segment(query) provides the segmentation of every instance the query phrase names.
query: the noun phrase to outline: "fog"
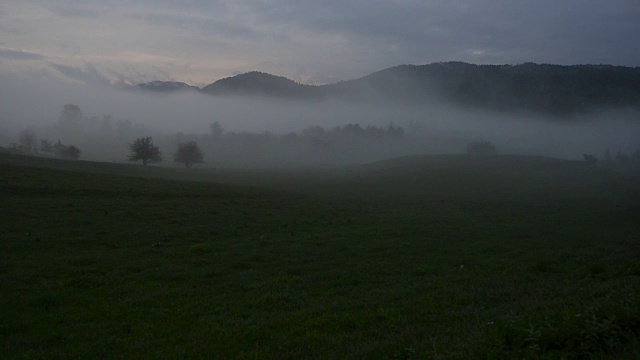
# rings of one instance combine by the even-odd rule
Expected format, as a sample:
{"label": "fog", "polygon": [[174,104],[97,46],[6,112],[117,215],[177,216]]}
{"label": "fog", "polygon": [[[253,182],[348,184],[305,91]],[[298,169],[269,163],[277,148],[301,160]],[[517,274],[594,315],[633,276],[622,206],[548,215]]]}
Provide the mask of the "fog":
{"label": "fog", "polygon": [[[580,160],[584,153],[602,156],[605,151],[630,153],[640,150],[640,113],[630,110],[612,110],[560,119],[517,113],[494,112],[444,104],[432,104],[413,107],[384,102],[356,103],[337,100],[315,101],[298,101],[261,97],[216,97],[191,91],[175,93],[149,93],[107,85],[89,85],[48,78],[26,80],[4,76],[0,80],[0,146],[7,146],[18,141],[21,132],[26,129],[34,130],[37,138],[77,145],[81,150],[81,158],[87,160],[126,162],[127,144],[138,136],[152,136],[165,155],[164,165],[173,165],[171,154],[179,142],[196,141],[202,148],[207,166],[260,166],[276,164],[333,163],[357,163],[410,154],[462,153],[469,142],[487,139],[496,145],[498,153],[541,155]],[[83,118],[81,127],[74,129],[60,127],[61,112],[65,104],[75,104],[82,110]],[[214,139],[209,125],[215,122],[221,124],[225,131],[224,138]],[[386,132],[400,127],[404,133]],[[350,123],[359,127],[345,129]]]}

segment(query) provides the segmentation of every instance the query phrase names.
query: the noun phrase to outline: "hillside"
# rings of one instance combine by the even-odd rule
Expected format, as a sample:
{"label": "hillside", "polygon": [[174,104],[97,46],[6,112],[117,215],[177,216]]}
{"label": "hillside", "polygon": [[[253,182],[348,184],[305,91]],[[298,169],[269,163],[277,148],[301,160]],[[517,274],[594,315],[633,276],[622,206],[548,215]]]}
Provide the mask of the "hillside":
{"label": "hillside", "polygon": [[0,305],[2,358],[100,358],[143,357],[156,353],[168,358],[205,358],[214,353],[222,358],[486,358],[634,358],[638,351],[640,308],[637,226],[639,186],[637,179],[577,163],[548,158],[435,156],[397,158],[362,166],[316,170],[190,171],[179,169],[45,159],[0,153],[1,240]]}
{"label": "hillside", "polygon": [[418,66],[412,65],[403,65],[383,70],[358,79],[324,86],[324,90],[327,94],[361,100],[376,97],[403,104],[421,104],[442,101],[458,106],[472,107],[490,110],[530,113],[562,117],[610,108],[632,108],[640,110],[640,68],[583,65],[579,66],[566,66],[530,63],[518,65],[476,65],[457,62],[450,62]]}
{"label": "hillside", "polygon": [[168,93],[166,92],[185,91],[199,91],[200,89],[182,82],[166,81],[151,81],[153,82],[143,83],[136,86],[141,90],[151,91],[156,92],[161,92]]}
{"label": "hillside", "polygon": [[219,80],[214,83],[207,86],[202,89],[203,92],[212,95],[258,95],[289,98],[310,98],[314,96],[313,91],[316,87],[300,84],[284,77],[258,72],[251,72]]}
{"label": "hillside", "polygon": [[430,95],[457,105],[471,106],[494,110],[541,113],[547,115],[564,116],[612,107],[617,108],[630,107],[640,109],[640,68],[583,65],[579,66],[566,66],[528,63],[520,65],[477,65],[455,62],[419,66],[407,65],[390,68],[351,82],[328,86],[340,88],[348,93],[354,93],[353,89],[365,87],[373,88],[384,97],[398,101],[420,102]]}
{"label": "hillside", "polygon": [[[531,113],[559,117],[563,117],[611,108],[631,108],[640,110],[640,68],[599,65],[584,65],[568,66],[526,63],[519,65],[476,65],[459,62],[448,62],[425,65],[402,65],[382,70],[358,79],[318,86],[304,85],[283,77],[259,72],[251,72],[219,80],[203,88],[204,93],[212,95],[257,95],[288,99],[303,99],[312,100],[335,99],[360,102],[376,102],[385,101],[398,104],[421,106],[443,102],[458,106],[510,112]],[[164,83],[155,82],[140,86],[147,89],[169,91],[185,88],[179,83]]]}
{"label": "hillside", "polygon": [[638,264],[638,201],[640,184],[636,178],[557,159],[501,156],[485,158],[454,156],[404,157],[356,167],[309,170],[209,170],[205,171],[46,159],[0,153],[0,226],[2,230],[0,276],[0,358],[111,358],[159,356],[169,358],[231,358],[316,359],[339,358],[638,358],[640,268]]}

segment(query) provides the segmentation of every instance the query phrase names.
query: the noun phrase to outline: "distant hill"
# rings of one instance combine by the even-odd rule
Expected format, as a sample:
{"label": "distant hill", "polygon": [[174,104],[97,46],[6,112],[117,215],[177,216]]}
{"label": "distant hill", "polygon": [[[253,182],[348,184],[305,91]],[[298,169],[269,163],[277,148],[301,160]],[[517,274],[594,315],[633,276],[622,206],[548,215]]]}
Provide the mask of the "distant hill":
{"label": "distant hill", "polygon": [[189,90],[201,91],[198,87],[192,86],[182,82],[166,81],[153,81],[151,82],[145,83],[137,85],[139,89],[152,91],[157,92],[171,92]]}
{"label": "distant hill", "polygon": [[212,95],[259,95],[283,97],[304,98],[309,98],[315,95],[314,91],[318,87],[297,83],[287,78],[255,71],[219,80],[214,83],[207,86],[202,89],[203,92]]}
{"label": "distant hill", "polygon": [[[304,85],[283,77],[259,72],[251,72],[219,80],[203,88],[202,92],[212,95],[256,95],[295,99],[319,100],[332,98],[358,102],[381,101],[412,105],[426,105],[436,102],[446,102],[454,105],[502,111],[532,113],[562,117],[607,108],[631,108],[640,109],[640,68],[600,65],[584,65],[568,66],[526,63],[519,65],[476,65],[459,62],[447,62],[425,65],[402,65],[382,70],[358,79],[318,86]],[[179,83],[146,83],[144,87],[153,90],[179,88]]]}
{"label": "distant hill", "polygon": [[328,85],[329,93],[336,94],[349,98],[361,99],[375,95],[396,102],[417,104],[435,101],[444,101],[459,106],[470,106],[492,110],[526,112],[559,116],[565,116],[610,107],[629,107],[640,109],[640,68],[582,65],[578,66],[542,65],[530,63],[519,65],[476,65],[458,62],[447,62],[420,66],[404,65],[382,70],[359,79]]}
{"label": "distant hill", "polygon": [[471,106],[494,110],[529,112],[563,116],[609,107],[633,107],[640,110],[640,68],[589,65],[567,66],[526,63],[521,65],[475,65],[457,62],[450,62],[419,66],[405,65],[387,69],[347,83],[333,85],[352,92],[354,87],[369,87],[391,100],[413,102],[422,101],[431,96],[459,105]]}

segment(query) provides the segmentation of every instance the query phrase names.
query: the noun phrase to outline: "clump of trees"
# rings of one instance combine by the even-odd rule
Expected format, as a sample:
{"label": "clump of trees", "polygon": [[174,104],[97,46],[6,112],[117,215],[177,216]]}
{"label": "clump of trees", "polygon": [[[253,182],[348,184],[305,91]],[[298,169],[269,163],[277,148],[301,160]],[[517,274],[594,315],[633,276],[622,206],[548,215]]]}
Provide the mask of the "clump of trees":
{"label": "clump of trees", "polygon": [[178,148],[174,156],[175,162],[184,164],[186,168],[190,168],[196,163],[203,163],[203,157],[200,149],[195,141],[190,142],[178,144]]}
{"label": "clump of trees", "polygon": [[81,152],[79,148],[73,145],[64,145],[59,139],[56,144],[52,144],[48,139],[41,139],[40,142],[40,153],[48,155],[52,155],[58,158],[68,160],[79,160]]}
{"label": "clump of trees", "polygon": [[30,129],[25,129],[20,134],[18,143],[12,143],[9,147],[12,151],[30,155],[50,156],[54,156],[61,159],[70,160],[76,160],[80,158],[80,149],[73,145],[65,145],[59,139],[55,145],[47,139],[40,139],[38,148],[38,140],[34,131]]}
{"label": "clump of trees", "polygon": [[465,151],[467,154],[477,156],[483,156],[492,155],[496,153],[496,148],[494,144],[489,141],[483,140],[470,143],[466,146]]}
{"label": "clump of trees", "polygon": [[56,144],[52,146],[53,152],[54,155],[59,158],[69,160],[75,160],[79,159],[80,155],[80,149],[73,145],[63,145],[59,139]]}
{"label": "clump of trees", "polygon": [[158,146],[154,145],[152,137],[141,137],[135,139],[133,143],[129,144],[129,148],[131,153],[128,158],[129,161],[137,161],[142,160],[143,165],[146,165],[150,163],[162,162],[162,156]]}

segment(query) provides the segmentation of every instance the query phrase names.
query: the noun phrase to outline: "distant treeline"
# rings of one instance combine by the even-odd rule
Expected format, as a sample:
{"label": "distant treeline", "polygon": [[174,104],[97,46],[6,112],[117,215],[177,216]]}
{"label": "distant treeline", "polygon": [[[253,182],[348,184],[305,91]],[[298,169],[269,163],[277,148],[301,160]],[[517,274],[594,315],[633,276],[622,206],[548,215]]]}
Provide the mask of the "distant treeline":
{"label": "distant treeline", "polygon": [[[413,154],[467,153],[473,155],[487,155],[504,153],[503,144],[485,139],[472,138],[468,136],[426,137],[419,123],[410,122],[406,130],[401,126],[390,124],[384,126],[362,125],[355,123],[332,127],[312,126],[297,132],[276,134],[266,131],[261,133],[247,132],[228,132],[219,121],[212,122],[208,132],[197,134],[164,134],[126,120],[116,119],[109,115],[100,118],[85,116],[77,105],[68,104],[63,107],[56,123],[36,129],[24,129],[17,140],[8,146],[13,151],[35,155],[54,156],[65,159],[83,159],[100,161],[123,162],[131,158],[130,151],[133,143],[139,139],[148,139],[158,151],[158,161],[162,158],[161,154],[174,155],[174,160],[189,167],[202,161],[208,166],[266,166],[290,164],[337,164],[360,163]],[[585,161],[621,168],[638,167],[632,164],[640,164],[640,149],[625,153],[615,148],[614,152],[608,151],[601,156],[585,154]]]}

